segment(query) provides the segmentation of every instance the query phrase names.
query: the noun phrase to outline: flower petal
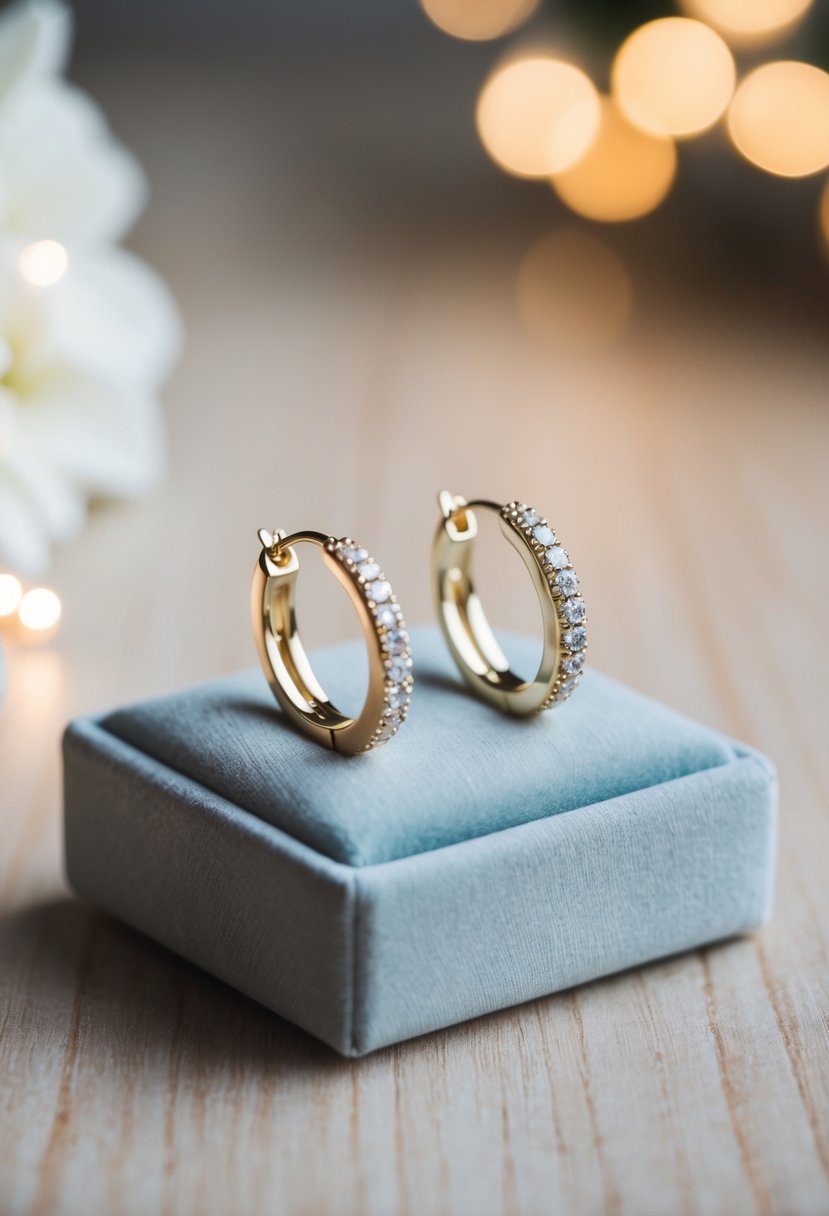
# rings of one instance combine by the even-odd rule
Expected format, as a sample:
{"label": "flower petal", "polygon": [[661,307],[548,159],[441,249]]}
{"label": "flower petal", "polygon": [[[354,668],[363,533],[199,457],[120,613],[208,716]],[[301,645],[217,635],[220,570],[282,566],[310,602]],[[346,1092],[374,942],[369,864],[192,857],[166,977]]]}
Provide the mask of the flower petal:
{"label": "flower petal", "polygon": [[179,315],[167,287],[153,270],[133,255],[122,249],[71,259],[67,275],[49,292],[50,324],[48,347],[51,360],[81,366],[91,374],[116,384],[131,384],[152,391],[168,376],[178,353],[181,337]]}
{"label": "flower petal", "polygon": [[22,422],[17,427],[12,444],[4,457],[4,470],[24,489],[32,508],[51,540],[63,540],[77,533],[85,518],[85,505],[83,496],[66,477],[58,462],[54,461],[48,449],[36,442],[28,426]]}
{"label": "flower petal", "polygon": [[162,411],[157,399],[143,391],[106,381],[70,364],[46,367],[28,389],[25,411],[25,432],[30,443],[45,456],[56,473],[87,494],[95,496],[134,497],[144,493],[156,482],[165,464],[166,446]]}
{"label": "flower petal", "polygon": [[101,111],[90,98],[60,80],[27,90],[0,113],[0,163],[3,167],[2,214],[4,225],[29,239],[56,238],[72,249],[105,244],[122,239],[144,206],[146,195],[145,178],[135,158],[110,135]]}
{"label": "flower petal", "polygon": [[49,567],[50,555],[48,532],[33,505],[27,492],[8,471],[0,467],[0,565],[24,576],[34,576],[42,574]]}
{"label": "flower petal", "polygon": [[68,5],[50,0],[31,0],[8,7],[0,16],[0,102],[19,89],[41,78],[56,75],[64,70],[68,56],[72,30],[72,16]]}

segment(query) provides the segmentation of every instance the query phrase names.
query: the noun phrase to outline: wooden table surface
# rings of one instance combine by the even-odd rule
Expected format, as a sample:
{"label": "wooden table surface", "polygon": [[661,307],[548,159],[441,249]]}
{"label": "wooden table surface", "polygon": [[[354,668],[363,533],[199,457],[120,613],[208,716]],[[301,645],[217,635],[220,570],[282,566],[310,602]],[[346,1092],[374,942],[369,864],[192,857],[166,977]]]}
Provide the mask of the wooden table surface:
{"label": "wooden table surface", "polygon": [[[60,554],[53,578],[66,603],[63,632],[48,649],[8,648],[8,692],[0,717],[0,1209],[1,1214],[274,1213],[289,1214],[704,1213],[829,1213],[829,750],[826,745],[827,630],[827,355],[819,335],[779,317],[711,309],[633,262],[635,316],[624,338],[585,357],[543,347],[524,334],[513,308],[517,260],[530,239],[562,219],[549,201],[479,171],[495,200],[467,223],[457,198],[441,222],[404,204],[407,180],[394,157],[385,188],[361,193],[355,172],[338,194],[335,166],[315,166],[269,76],[193,78],[160,59],[149,92],[139,62],[89,68],[88,80],[149,169],[156,193],[135,243],[171,280],[186,318],[187,351],[167,395],[171,458],[167,480],[144,505],[97,511],[83,537]],[[61,869],[59,735],[68,717],[253,664],[246,603],[258,525],[348,530],[381,555],[413,623],[430,619],[427,554],[440,486],[471,495],[522,497],[546,509],[577,557],[591,613],[591,659],[608,673],[768,752],[781,775],[779,870],[775,916],[763,931],[550,997],[351,1062],[69,894]],[[526,589],[502,577],[495,552],[482,575],[498,622],[528,629]],[[304,610],[313,641],[347,636],[356,624],[312,579]]]}

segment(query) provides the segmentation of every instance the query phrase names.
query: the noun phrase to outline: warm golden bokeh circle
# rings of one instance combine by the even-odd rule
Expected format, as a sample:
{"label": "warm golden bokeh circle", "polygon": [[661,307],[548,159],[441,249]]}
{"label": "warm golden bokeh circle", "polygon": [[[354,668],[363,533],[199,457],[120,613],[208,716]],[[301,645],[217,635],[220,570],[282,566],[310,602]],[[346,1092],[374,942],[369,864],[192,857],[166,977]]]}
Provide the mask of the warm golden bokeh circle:
{"label": "warm golden bokeh circle", "polygon": [[671,140],[644,132],[629,122],[610,99],[602,99],[599,131],[587,151],[574,165],[551,176],[553,187],[561,199],[576,212],[590,219],[608,222],[632,220],[653,211],[663,200],[669,191],[676,172],[676,150]]}
{"label": "warm golden bokeh circle", "polygon": [[60,600],[56,593],[47,588],[37,587],[26,592],[20,601],[18,609],[18,614],[20,621],[25,628],[35,631],[44,631],[54,629],[61,615],[62,608]]}
{"label": "warm golden bokeh circle", "polygon": [[433,23],[446,33],[460,39],[479,41],[497,38],[515,29],[532,15],[540,0],[421,0],[422,7]]}
{"label": "warm golden bokeh circle", "polygon": [[812,0],[680,0],[681,6],[688,15],[706,22],[718,30],[734,47],[744,48],[758,46],[786,35],[811,7]]}
{"label": "warm golden bokeh circle", "polygon": [[549,234],[535,243],[526,254],[520,266],[517,285],[518,312],[526,327],[535,337],[559,350],[580,353],[605,346],[623,330],[632,310],[632,290],[628,274],[619,258],[601,238],[582,229],[567,226]]}
{"label": "warm golden bokeh circle", "polygon": [[650,22],[634,31],[619,49],[612,68],[612,88],[615,100],[628,119],[648,132],[679,137],[695,135],[711,127],[725,111],[734,91],[736,72],[732,55],[722,38],[705,24],[686,18],[670,17]]}
{"label": "warm golden bokeh circle", "polygon": [[546,177],[574,163],[588,148],[598,128],[600,116],[600,102],[594,86],[586,74],[572,64],[548,56],[533,56],[513,61],[497,69],[486,82],[479,97],[476,114],[477,128],[484,147],[498,165],[514,175],[530,178]]}
{"label": "warm golden bokeh circle", "polygon": [[738,87],[728,113],[728,129],[735,146],[746,159],[770,173],[787,177],[799,177],[818,172],[829,165],[829,75],[815,66],[795,61],[777,61],[760,66],[747,75]]}
{"label": "warm golden bokeh circle", "polygon": [[55,240],[46,239],[33,242],[25,246],[19,256],[18,265],[21,276],[33,287],[46,287],[57,283],[64,275],[68,267],[68,254],[64,246]]}
{"label": "warm golden bokeh circle", "polygon": [[17,578],[9,573],[0,573],[0,618],[12,615],[17,609],[23,594],[22,586]]}

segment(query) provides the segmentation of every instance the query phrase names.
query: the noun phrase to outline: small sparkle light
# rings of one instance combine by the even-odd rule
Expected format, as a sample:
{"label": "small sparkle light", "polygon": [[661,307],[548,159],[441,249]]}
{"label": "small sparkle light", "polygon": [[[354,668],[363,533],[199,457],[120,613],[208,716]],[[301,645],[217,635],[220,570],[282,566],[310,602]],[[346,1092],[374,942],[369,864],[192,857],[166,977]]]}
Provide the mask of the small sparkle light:
{"label": "small sparkle light", "polygon": [[632,286],[625,267],[616,255],[598,235],[567,225],[535,242],[522,260],[517,281],[517,298],[519,314],[527,328],[536,338],[564,353],[582,353],[599,349],[610,343],[624,328],[632,309]]}
{"label": "small sparkle light", "polygon": [[55,240],[41,240],[26,245],[19,255],[19,269],[22,276],[31,286],[44,287],[55,285],[64,275],[68,267],[68,253],[64,246]]}
{"label": "small sparkle light", "polygon": [[796,23],[801,20],[812,4],[812,0],[680,0],[681,7],[691,16],[706,22],[718,30],[733,46],[745,49],[760,45],[788,35]]}
{"label": "small sparkle light", "polygon": [[422,7],[433,23],[446,33],[460,39],[478,41],[497,38],[513,30],[531,16],[539,4],[539,0],[421,0]]}
{"label": "small sparkle light", "polygon": [[654,210],[668,194],[675,176],[677,156],[672,140],[647,133],[630,123],[610,99],[602,99],[600,130],[586,153],[569,168],[551,175],[551,183],[556,193],[574,211],[588,218],[604,222],[617,222],[635,219]]}
{"label": "small sparkle light", "polygon": [[38,587],[32,589],[25,593],[20,601],[18,609],[18,616],[21,623],[26,629],[39,633],[53,629],[57,624],[60,618],[62,609],[61,602],[57,594],[48,588]]}
{"label": "small sparkle light", "polygon": [[479,97],[476,115],[479,136],[488,153],[501,168],[519,177],[544,177],[576,162],[590,146],[599,125],[600,109],[598,94],[588,76],[575,65],[551,57],[535,55],[513,61],[497,69],[486,82]]}
{"label": "small sparkle light", "polygon": [[0,618],[8,617],[16,612],[22,597],[22,588],[18,579],[12,574],[0,574]]}
{"label": "small sparkle light", "polygon": [[796,61],[777,61],[764,64],[749,73],[738,87],[728,113],[728,128],[732,141],[743,156],[767,172],[784,177],[801,177],[821,171],[829,164],[829,74],[816,66]]}
{"label": "small sparkle light", "polygon": [[632,33],[622,45],[613,64],[612,79],[614,97],[626,117],[642,129],[658,135],[684,137],[696,135],[710,128],[722,115],[731,99],[736,81],[735,65],[730,51],[720,36],[706,25],[686,18],[668,17],[647,23]]}

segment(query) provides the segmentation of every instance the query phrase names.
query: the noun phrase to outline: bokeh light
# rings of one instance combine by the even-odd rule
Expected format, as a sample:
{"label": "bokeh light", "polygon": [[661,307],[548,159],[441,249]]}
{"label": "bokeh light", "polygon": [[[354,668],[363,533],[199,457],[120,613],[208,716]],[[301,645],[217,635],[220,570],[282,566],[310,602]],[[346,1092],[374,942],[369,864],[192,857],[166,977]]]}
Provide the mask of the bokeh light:
{"label": "bokeh light", "polygon": [[62,609],[60,600],[56,593],[47,588],[38,587],[30,590],[22,597],[18,610],[19,620],[26,629],[41,633],[52,629],[56,626],[61,614]]}
{"label": "bokeh light", "polygon": [[586,74],[572,64],[547,56],[535,56],[513,61],[497,69],[484,85],[478,101],[476,118],[479,135],[486,150],[499,166],[518,176],[532,178],[545,177],[576,162],[590,145],[598,129],[600,117],[599,96]]}
{"label": "bokeh light", "polygon": [[0,618],[11,616],[16,612],[22,597],[22,588],[20,582],[14,575],[3,573],[0,577]]}
{"label": "bokeh light", "polygon": [[567,352],[580,354],[605,346],[624,329],[632,309],[632,290],[629,277],[621,261],[599,236],[574,227],[563,227],[537,241],[523,258],[518,275],[517,296],[519,315],[529,331],[546,344]]}
{"label": "bokeh light", "polygon": [[786,177],[800,177],[820,171],[829,164],[829,75],[815,66],[795,61],[779,61],[762,65],[748,74],[738,87],[728,113],[728,129],[734,144],[745,158],[770,173]]}
{"label": "bokeh light", "polygon": [[433,23],[445,32],[457,38],[474,41],[493,39],[512,31],[529,18],[538,6],[540,0],[421,0],[422,7]]}
{"label": "bokeh light", "polygon": [[599,131],[586,153],[571,167],[552,176],[552,185],[559,196],[571,209],[588,218],[608,222],[626,221],[642,216],[654,210],[669,192],[676,170],[676,149],[671,140],[644,132],[629,122],[610,99],[602,99]]}
{"label": "bokeh light", "polygon": [[68,254],[63,245],[53,240],[40,240],[27,245],[21,252],[19,258],[19,269],[22,276],[31,286],[42,287],[51,286],[62,278],[68,267]]}
{"label": "bokeh light", "polygon": [[731,52],[717,33],[699,21],[672,17],[652,21],[636,30],[621,46],[612,67],[612,90],[617,103],[628,119],[649,133],[682,137],[698,134],[712,126],[725,111],[734,91],[736,72]]}
{"label": "bokeh light", "polygon": [[710,24],[720,31],[734,47],[747,48],[761,45],[786,35],[811,7],[812,0],[681,0],[681,6],[686,13]]}

